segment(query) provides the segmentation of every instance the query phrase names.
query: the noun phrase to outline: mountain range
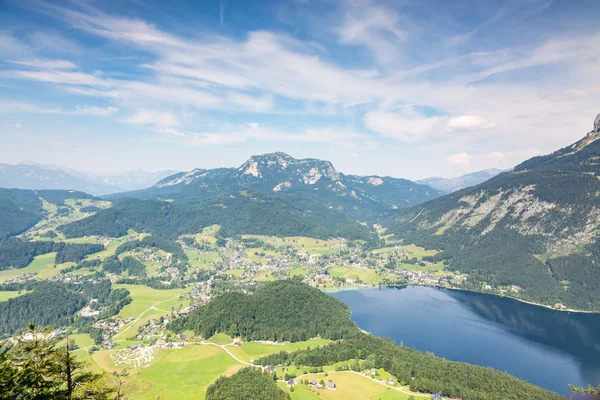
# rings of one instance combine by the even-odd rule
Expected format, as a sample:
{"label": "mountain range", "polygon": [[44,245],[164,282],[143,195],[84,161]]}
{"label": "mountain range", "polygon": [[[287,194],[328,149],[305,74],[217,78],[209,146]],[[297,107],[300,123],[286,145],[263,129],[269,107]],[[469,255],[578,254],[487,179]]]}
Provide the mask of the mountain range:
{"label": "mountain range", "polygon": [[150,172],[139,170],[121,173],[101,173],[83,172],[61,166],[42,164],[29,161],[18,165],[0,164],[0,187],[39,190],[48,189],[81,191],[95,195],[102,195],[140,189],[148,187],[167,176],[177,172],[170,170],[166,171]]}
{"label": "mountain range", "polygon": [[[220,224],[222,235],[257,234],[288,236],[302,235],[318,238],[339,237],[362,241],[370,246],[382,246],[383,242],[376,229],[381,226],[402,242],[440,251],[428,261],[443,261],[447,268],[468,273],[470,278],[461,285],[465,289],[497,291],[532,302],[587,310],[600,309],[600,194],[600,118],[596,119],[593,130],[578,142],[548,155],[535,157],[482,183],[446,195],[426,185],[392,177],[346,175],[337,171],[330,162],[316,159],[296,159],[282,152],[253,156],[237,168],[201,169],[177,173],[164,178],[149,188],[106,196],[113,206],[57,228],[66,237],[79,237],[89,235],[122,236],[130,229],[176,239],[180,234],[194,233],[209,225]],[[0,238],[18,234],[43,217],[42,199],[85,198],[85,192],[7,190],[0,190],[0,222],[3,227]]]}
{"label": "mountain range", "polygon": [[444,193],[450,193],[462,189],[480,184],[503,172],[502,170],[496,169],[487,169],[463,175],[459,177],[451,178],[433,177],[415,181],[418,183],[426,185],[436,189]]}
{"label": "mountain range", "polygon": [[133,192],[116,194],[112,198],[132,197],[144,199],[155,199],[172,200],[177,203],[197,203],[213,198],[223,198],[242,189],[252,190],[268,196],[280,198],[293,196],[316,201],[329,208],[342,212],[362,221],[371,219],[381,213],[413,206],[440,196],[441,192],[433,188],[404,179],[388,177],[346,175],[337,171],[329,161],[314,159],[297,159],[281,152],[252,156],[238,168],[198,169],[169,176],[147,189]]}

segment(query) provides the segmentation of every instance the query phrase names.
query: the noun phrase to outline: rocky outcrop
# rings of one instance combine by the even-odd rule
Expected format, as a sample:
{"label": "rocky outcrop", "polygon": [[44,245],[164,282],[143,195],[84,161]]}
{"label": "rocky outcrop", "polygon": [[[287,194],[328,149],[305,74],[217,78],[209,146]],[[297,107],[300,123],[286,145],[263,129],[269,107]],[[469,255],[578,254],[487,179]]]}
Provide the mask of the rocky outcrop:
{"label": "rocky outcrop", "polygon": [[600,114],[598,114],[594,121],[594,127],[593,131],[596,132],[600,132]]}

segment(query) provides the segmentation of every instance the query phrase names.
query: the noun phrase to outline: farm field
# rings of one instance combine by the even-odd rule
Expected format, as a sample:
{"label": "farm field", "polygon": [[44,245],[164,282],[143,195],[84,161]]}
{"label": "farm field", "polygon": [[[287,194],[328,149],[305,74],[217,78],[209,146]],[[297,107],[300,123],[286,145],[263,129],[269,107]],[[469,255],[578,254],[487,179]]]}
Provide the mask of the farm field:
{"label": "farm field", "polygon": [[0,271],[0,282],[15,278],[28,273],[36,273],[37,279],[42,279],[54,276],[60,273],[61,270],[76,264],[74,263],[66,263],[57,265],[54,269],[56,253],[54,252],[36,256],[34,259],[26,268],[6,270]]}
{"label": "farm field", "polygon": [[364,282],[367,282],[372,284],[376,284],[381,283],[382,277],[378,275],[376,271],[372,269],[363,268],[359,268],[344,266],[334,266],[328,270],[329,276],[350,279],[359,279]]}
{"label": "farm field", "polygon": [[[301,379],[324,381],[332,380],[336,385],[336,390],[325,389],[321,390],[313,389],[306,385],[299,384],[294,387],[294,392],[290,392],[289,387],[281,385],[290,395],[293,400],[318,399],[343,400],[348,399],[371,400],[377,400],[381,399],[390,400],[408,400],[409,395],[398,390],[392,389],[385,384],[378,383],[357,373],[349,372],[330,372],[326,377],[324,373],[304,375]],[[418,399],[426,399],[431,397],[431,395],[426,396],[414,394],[413,396]]]}
{"label": "farm field", "polygon": [[153,318],[158,318],[162,315],[169,315],[172,307],[186,306],[189,305],[189,300],[178,299],[181,294],[185,293],[186,289],[159,290],[140,285],[116,284],[113,288],[125,288],[129,290],[132,298],[132,302],[124,307],[117,315],[125,319],[130,318],[138,319],[132,324],[124,325],[119,333],[114,337],[122,340],[133,334],[137,331],[137,326],[141,325]]}
{"label": "farm field", "polygon": [[190,264],[194,267],[207,268],[207,269],[211,267],[211,263],[219,261],[219,255],[216,253],[202,253],[195,251],[188,251],[190,250],[184,252],[188,256]]}
{"label": "farm field", "polygon": [[[249,342],[243,343],[239,346],[228,345],[227,349],[239,359],[248,363],[251,359],[256,359],[274,352],[300,350],[309,347],[313,348],[326,345],[332,341],[325,339],[312,339],[301,342],[277,344],[271,344],[256,342]],[[229,342],[221,343],[223,344],[232,342],[229,337]]]}

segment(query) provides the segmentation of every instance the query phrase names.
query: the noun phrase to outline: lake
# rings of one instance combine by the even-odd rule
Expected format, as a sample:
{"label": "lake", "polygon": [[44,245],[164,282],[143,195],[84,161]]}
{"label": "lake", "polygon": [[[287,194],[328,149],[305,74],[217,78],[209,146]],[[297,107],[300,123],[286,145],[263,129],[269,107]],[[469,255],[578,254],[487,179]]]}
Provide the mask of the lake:
{"label": "lake", "polygon": [[347,290],[329,293],[344,302],[351,308],[352,318],[360,328],[378,336],[389,337],[400,343],[450,360],[467,362],[501,370],[540,386],[562,394],[570,394],[569,383],[586,387],[590,383],[596,386],[600,383],[600,314],[572,313],[557,311],[527,304],[506,298],[470,292],[411,286],[403,289],[386,288]]}

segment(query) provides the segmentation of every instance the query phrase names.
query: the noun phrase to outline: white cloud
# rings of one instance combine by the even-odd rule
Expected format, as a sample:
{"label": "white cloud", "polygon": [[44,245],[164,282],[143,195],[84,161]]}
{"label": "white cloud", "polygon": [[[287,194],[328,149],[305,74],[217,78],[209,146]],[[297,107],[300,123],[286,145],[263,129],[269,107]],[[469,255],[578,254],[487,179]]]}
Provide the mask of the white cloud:
{"label": "white cloud", "polygon": [[447,158],[447,161],[451,164],[455,165],[466,166],[469,164],[473,157],[469,154],[464,152],[462,153],[454,154]]}
{"label": "white cloud", "polygon": [[449,118],[446,124],[447,128],[451,129],[460,130],[468,130],[487,129],[492,128],[496,125],[479,116],[473,115],[465,115],[461,116]]}
{"label": "white cloud", "polygon": [[42,69],[49,69],[66,70],[75,69],[77,66],[73,63],[69,61],[65,60],[59,60],[45,59],[47,60],[39,59],[33,60],[17,60],[7,61],[10,63],[20,65],[27,67],[37,68]]}
{"label": "white cloud", "polygon": [[465,171],[474,171],[491,168],[506,169],[511,168],[523,161],[535,156],[543,154],[539,149],[531,148],[511,151],[495,151],[485,154],[470,154],[465,152],[453,154],[446,159],[447,163],[460,167]]}
{"label": "white cloud", "polygon": [[123,121],[130,124],[137,125],[155,125],[161,128],[166,128],[180,125],[177,119],[172,113],[168,112],[162,112],[157,110],[153,110],[139,109],[134,114],[129,117],[125,118]]}

